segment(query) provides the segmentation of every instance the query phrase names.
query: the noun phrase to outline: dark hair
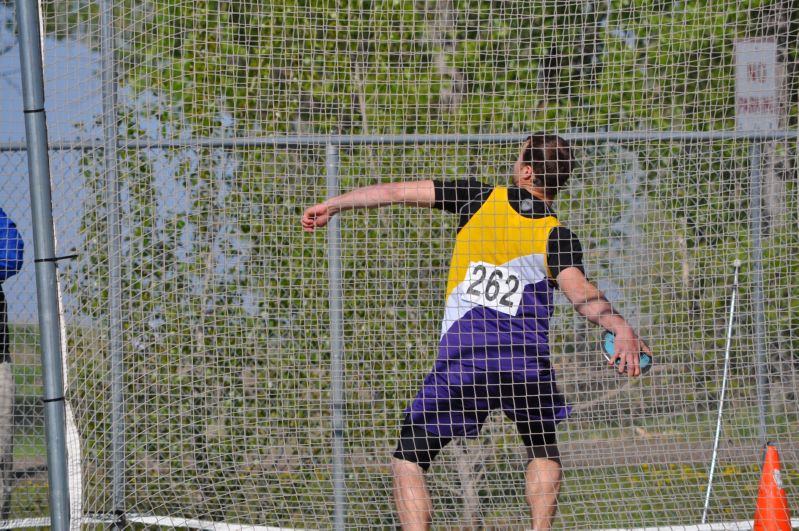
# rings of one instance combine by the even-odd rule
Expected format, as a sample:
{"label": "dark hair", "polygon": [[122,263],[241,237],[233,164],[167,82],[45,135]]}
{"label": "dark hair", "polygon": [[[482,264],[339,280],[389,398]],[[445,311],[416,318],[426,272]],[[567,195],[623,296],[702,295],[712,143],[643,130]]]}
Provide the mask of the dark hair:
{"label": "dark hair", "polygon": [[529,145],[523,156],[523,161],[531,165],[535,176],[534,184],[545,189],[546,193],[553,195],[568,182],[572,169],[572,160],[570,146],[566,140],[554,134],[536,133],[527,138]]}

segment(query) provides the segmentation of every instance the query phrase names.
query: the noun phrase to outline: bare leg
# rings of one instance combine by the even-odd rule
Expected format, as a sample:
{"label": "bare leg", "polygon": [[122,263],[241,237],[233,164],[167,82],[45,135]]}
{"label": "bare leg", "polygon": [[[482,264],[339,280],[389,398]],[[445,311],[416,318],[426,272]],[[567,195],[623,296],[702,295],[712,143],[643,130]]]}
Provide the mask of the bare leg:
{"label": "bare leg", "polygon": [[406,531],[427,530],[430,526],[432,518],[432,503],[425,482],[423,469],[418,465],[412,462],[395,458],[392,458],[392,465],[394,492],[394,497],[402,528]]}
{"label": "bare leg", "polygon": [[526,471],[526,499],[531,511],[533,531],[549,531],[557,509],[557,499],[560,487],[561,475],[561,465],[559,460],[543,458],[534,458],[528,464]]}

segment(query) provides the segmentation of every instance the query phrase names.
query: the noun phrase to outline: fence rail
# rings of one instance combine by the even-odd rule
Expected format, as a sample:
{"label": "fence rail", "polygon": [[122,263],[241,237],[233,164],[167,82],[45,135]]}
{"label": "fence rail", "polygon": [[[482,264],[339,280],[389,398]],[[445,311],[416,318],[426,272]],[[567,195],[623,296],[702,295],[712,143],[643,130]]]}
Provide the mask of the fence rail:
{"label": "fence rail", "polygon": [[[367,145],[411,145],[444,144],[505,143],[523,140],[526,135],[518,133],[503,134],[472,134],[466,135],[448,134],[396,135],[313,135],[224,138],[203,138],[180,140],[124,140],[117,143],[118,149],[170,149],[204,147],[227,148],[250,147],[287,147],[337,145],[344,146]],[[563,133],[562,136],[572,142],[586,144],[608,142],[671,142],[739,140],[754,141],[799,140],[799,131],[781,130],[756,132],[718,131],[697,132],[685,131],[652,131]],[[101,139],[89,140],[51,141],[48,148],[57,151],[105,149],[106,145]],[[0,142],[0,152],[27,151],[26,142]]]}

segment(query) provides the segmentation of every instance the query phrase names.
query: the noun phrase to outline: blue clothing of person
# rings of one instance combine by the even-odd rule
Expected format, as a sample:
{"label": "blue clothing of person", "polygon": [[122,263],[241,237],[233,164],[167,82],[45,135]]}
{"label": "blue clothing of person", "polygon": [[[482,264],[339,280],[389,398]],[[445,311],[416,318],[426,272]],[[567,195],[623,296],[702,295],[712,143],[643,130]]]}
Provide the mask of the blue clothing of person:
{"label": "blue clothing of person", "polygon": [[18,272],[22,268],[24,244],[22,238],[13,221],[0,208],[0,363],[10,362],[10,342],[9,338],[7,305],[1,283]]}
{"label": "blue clothing of person", "polygon": [[15,274],[21,269],[23,262],[24,243],[15,223],[10,219],[4,211],[0,208],[0,282],[4,281]]}

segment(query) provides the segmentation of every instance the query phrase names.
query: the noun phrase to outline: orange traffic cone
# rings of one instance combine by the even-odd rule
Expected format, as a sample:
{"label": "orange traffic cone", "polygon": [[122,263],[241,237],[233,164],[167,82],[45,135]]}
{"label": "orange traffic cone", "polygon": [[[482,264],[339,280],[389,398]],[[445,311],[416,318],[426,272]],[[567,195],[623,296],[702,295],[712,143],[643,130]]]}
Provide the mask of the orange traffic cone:
{"label": "orange traffic cone", "polygon": [[791,531],[791,524],[786,494],[782,482],[779,457],[777,450],[771,443],[767,443],[765,456],[754,519],[753,531]]}

